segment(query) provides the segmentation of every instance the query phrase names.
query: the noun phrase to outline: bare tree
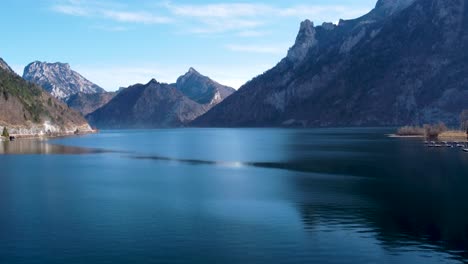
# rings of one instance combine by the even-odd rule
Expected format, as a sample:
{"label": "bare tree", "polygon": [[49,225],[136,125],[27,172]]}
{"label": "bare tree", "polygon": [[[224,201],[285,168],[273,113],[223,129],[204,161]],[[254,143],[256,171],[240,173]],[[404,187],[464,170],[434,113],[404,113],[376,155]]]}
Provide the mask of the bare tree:
{"label": "bare tree", "polygon": [[468,131],[468,110],[463,110],[461,114],[460,115],[461,129],[464,131]]}

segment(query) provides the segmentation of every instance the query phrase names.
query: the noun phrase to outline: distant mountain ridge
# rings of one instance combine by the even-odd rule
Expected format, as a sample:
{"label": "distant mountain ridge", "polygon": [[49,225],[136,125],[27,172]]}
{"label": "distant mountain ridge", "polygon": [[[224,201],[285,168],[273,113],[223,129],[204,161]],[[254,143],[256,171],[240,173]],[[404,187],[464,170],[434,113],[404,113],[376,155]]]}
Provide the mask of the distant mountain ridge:
{"label": "distant mountain ridge", "polygon": [[171,85],[160,83],[153,79],[145,85],[139,84],[126,88],[116,95],[110,102],[89,115],[87,117],[91,125],[101,129],[147,128],[172,127],[176,127],[181,126],[187,122],[192,120],[207,110],[202,106],[184,96],[181,92]]}
{"label": "distant mountain ridge", "polygon": [[214,81],[208,77],[201,74],[193,68],[190,68],[188,72],[184,75],[179,77],[174,85],[175,87],[188,97],[194,101],[200,104],[209,105],[215,105],[222,101],[236,91],[235,89],[227,86],[222,85]]}
{"label": "distant mountain ridge", "polygon": [[81,92],[70,96],[66,101],[67,105],[71,108],[79,112],[84,116],[85,116],[95,111],[108,103],[118,92],[91,93],[93,94],[81,93]]}
{"label": "distant mountain ridge", "polygon": [[54,98],[38,86],[30,83],[26,81],[12,71],[10,67],[0,58],[1,65],[0,70],[0,129],[7,128],[11,134],[26,134],[30,135],[45,134],[49,132],[56,133],[72,133],[77,130],[84,132],[91,129],[86,120],[77,112],[70,109],[62,102]]}
{"label": "distant mountain ridge", "polygon": [[44,88],[44,89],[55,97],[64,101],[73,95],[79,93],[92,94],[105,92],[105,90],[97,85],[88,80],[78,73],[72,70],[69,64],[65,63],[51,63],[35,61],[26,66],[24,70],[23,77],[24,79],[32,82]]}
{"label": "distant mountain ridge", "polygon": [[245,84],[237,92],[193,122],[193,126],[215,126],[220,127],[257,126],[389,126],[443,122],[457,125],[460,112],[468,107],[468,67],[466,63],[468,56],[468,7],[463,0],[379,0],[372,11],[357,19],[340,21],[339,26],[328,23],[318,26],[307,20],[302,23],[295,43],[284,59],[273,68]]}
{"label": "distant mountain ridge", "polygon": [[235,91],[234,89],[220,84],[201,74],[191,67],[188,72],[182,76],[178,78],[177,83],[171,84],[160,83],[154,79],[146,84],[137,84],[124,89],[120,89],[119,93],[105,105],[88,115],[86,117],[92,125],[100,129],[139,128],[179,127],[184,126],[213,107]]}

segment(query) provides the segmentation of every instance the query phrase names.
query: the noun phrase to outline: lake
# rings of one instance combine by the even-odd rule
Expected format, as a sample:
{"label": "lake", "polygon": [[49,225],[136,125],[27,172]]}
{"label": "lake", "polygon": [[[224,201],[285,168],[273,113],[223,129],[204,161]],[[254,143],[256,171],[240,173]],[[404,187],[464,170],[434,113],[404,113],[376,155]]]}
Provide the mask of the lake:
{"label": "lake", "polygon": [[94,135],[39,141],[26,140],[0,144],[0,187],[0,263],[68,263],[387,263],[468,263],[468,154],[453,148],[426,148],[420,139],[397,139],[384,136],[393,130],[377,128],[349,129],[190,129],[107,131]]}

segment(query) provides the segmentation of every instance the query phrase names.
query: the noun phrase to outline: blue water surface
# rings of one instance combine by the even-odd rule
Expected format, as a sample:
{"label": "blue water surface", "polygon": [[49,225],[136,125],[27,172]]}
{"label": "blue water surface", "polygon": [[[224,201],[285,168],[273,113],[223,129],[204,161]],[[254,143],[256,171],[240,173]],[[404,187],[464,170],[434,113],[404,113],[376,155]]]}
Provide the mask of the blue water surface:
{"label": "blue water surface", "polygon": [[468,263],[468,154],[456,148],[427,149],[420,139],[396,139],[385,136],[392,130],[378,128],[344,129],[189,129],[104,131],[99,134],[42,141],[26,140],[0,144],[0,187],[0,263],[251,263]]}

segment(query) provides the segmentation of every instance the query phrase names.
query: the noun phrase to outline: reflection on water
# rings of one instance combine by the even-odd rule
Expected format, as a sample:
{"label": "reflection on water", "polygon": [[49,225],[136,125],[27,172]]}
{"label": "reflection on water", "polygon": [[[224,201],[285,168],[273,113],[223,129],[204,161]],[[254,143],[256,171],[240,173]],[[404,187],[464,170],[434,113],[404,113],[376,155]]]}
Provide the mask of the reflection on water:
{"label": "reflection on water", "polygon": [[[338,227],[374,236],[389,250],[442,251],[452,255],[454,259],[462,261],[468,259],[468,194],[468,155],[456,149],[428,149],[419,141],[403,139],[383,139],[373,134],[351,134],[352,139],[338,144],[332,140],[319,145],[315,141],[301,133],[293,133],[288,139],[288,145],[280,150],[289,153],[287,161],[279,162],[234,162],[176,158],[157,156],[129,156],[136,159],[180,163],[229,167],[256,167],[315,173],[326,173],[331,175],[324,177],[295,177],[298,191],[303,193],[304,197],[308,194],[320,197],[315,201],[308,199],[298,205],[306,230],[314,232],[326,225],[330,230]],[[350,135],[338,134],[339,138],[343,139]],[[349,178],[354,175],[363,178]],[[344,178],[337,175],[349,175]]]}
{"label": "reflection on water", "polygon": [[[19,141],[0,145],[1,154],[91,154],[76,156],[0,156],[0,262],[3,255],[9,263],[35,263],[27,260],[37,258],[48,263],[145,263],[149,262],[178,263],[468,263],[468,154],[457,149],[427,148],[419,140],[387,138],[385,129],[318,129],[314,130],[248,129],[186,129],[145,131],[113,131],[87,137],[54,140],[53,143]],[[126,152],[113,153],[96,150],[92,147]]]}
{"label": "reflection on water", "polygon": [[[315,180],[305,177],[296,178],[297,189],[303,193],[318,193],[321,198],[316,201],[308,201],[301,203],[299,207],[306,229],[314,231],[317,227],[325,225],[330,229],[338,227],[359,232],[365,236],[370,235],[375,236],[384,248],[395,253],[408,251],[423,252],[443,252],[450,255],[449,259],[465,262],[468,260],[468,179],[468,155],[457,149],[428,149],[419,140],[397,139],[382,139],[366,141],[345,144],[342,148],[355,153],[367,153],[367,155],[350,155],[346,158],[315,157],[300,155],[290,157],[295,167],[304,171],[362,176],[361,180],[345,182],[341,179]],[[324,189],[332,198],[324,200]],[[302,136],[292,140],[303,141]],[[363,137],[369,139],[371,134]],[[357,134],[354,139],[361,138]],[[298,153],[291,149],[291,153]]]}
{"label": "reflection on water", "polygon": [[106,151],[95,149],[69,146],[50,144],[49,142],[41,140],[19,140],[11,142],[0,142],[0,155],[4,155],[35,154],[43,154],[47,155],[56,154],[70,155],[85,154],[90,154],[103,153]]}

